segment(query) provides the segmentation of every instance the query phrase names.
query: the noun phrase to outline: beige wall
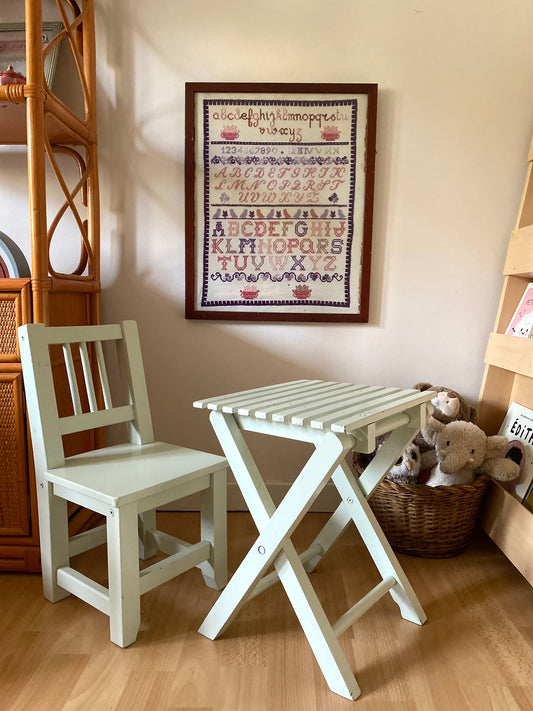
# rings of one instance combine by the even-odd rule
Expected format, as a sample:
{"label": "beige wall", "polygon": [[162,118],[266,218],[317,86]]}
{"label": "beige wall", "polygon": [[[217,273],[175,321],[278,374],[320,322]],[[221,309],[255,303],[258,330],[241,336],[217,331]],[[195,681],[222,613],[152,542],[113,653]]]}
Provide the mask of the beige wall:
{"label": "beige wall", "polygon": [[[300,377],[408,386],[421,379],[450,386],[475,399],[480,386],[484,348],[494,319],[507,240],[517,212],[533,125],[533,5],[530,0],[417,0],[339,0],[329,3],[306,0],[150,0],[96,0],[98,38],[99,125],[102,204],[103,307],[105,320],[133,317],[140,322],[157,436],[199,447],[217,449],[206,414],[192,409],[193,399]],[[188,81],[375,82],[379,84],[376,180],[370,319],[365,325],[224,323],[184,320],[184,83]],[[254,438],[254,447],[266,475],[283,489],[304,452],[297,444]],[[8,204],[20,204],[20,213],[10,212],[2,229],[15,237],[23,231],[24,199],[19,199],[20,177],[11,178],[19,156],[10,154],[0,167],[0,183],[7,186]]]}

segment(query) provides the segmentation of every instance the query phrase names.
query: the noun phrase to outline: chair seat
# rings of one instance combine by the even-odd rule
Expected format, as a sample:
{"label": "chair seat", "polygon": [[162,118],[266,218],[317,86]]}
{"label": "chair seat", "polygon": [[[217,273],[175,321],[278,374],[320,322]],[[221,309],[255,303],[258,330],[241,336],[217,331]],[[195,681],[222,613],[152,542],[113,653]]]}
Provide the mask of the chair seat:
{"label": "chair seat", "polygon": [[50,483],[67,486],[71,490],[110,506],[116,507],[168,490],[169,486],[185,484],[190,480],[196,480],[205,473],[206,477],[205,489],[209,486],[209,474],[214,471],[227,468],[227,462],[223,457],[158,441],[142,445],[128,443],[111,446],[65,458],[65,466],[47,470],[44,475]]}

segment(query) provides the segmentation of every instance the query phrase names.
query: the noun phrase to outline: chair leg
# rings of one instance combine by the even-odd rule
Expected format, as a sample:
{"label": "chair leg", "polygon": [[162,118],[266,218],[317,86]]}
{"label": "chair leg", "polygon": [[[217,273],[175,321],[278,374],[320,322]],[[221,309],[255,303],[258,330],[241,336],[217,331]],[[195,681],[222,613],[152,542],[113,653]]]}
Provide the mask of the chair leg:
{"label": "chair leg", "polygon": [[211,486],[207,489],[202,491],[201,508],[201,540],[209,541],[211,545],[211,554],[209,559],[200,565],[206,586],[220,590],[226,585],[228,577],[227,568],[227,473],[224,469],[211,473]]}
{"label": "chair leg", "polygon": [[69,548],[67,502],[53,494],[53,488],[51,484],[45,481],[40,481],[37,485],[40,544],[43,587],[43,595],[52,602],[57,602],[69,596],[69,592],[57,585],[57,569],[69,565]]}
{"label": "chair leg", "polygon": [[143,560],[147,560],[156,554],[158,549],[150,535],[153,532],[157,529],[156,518],[156,510],[149,510],[138,515],[138,531],[139,557]]}
{"label": "chair leg", "polygon": [[121,647],[127,647],[136,640],[140,624],[140,591],[137,535],[138,531],[137,514],[134,506],[111,509],[106,518],[107,526],[110,630],[111,641]]}

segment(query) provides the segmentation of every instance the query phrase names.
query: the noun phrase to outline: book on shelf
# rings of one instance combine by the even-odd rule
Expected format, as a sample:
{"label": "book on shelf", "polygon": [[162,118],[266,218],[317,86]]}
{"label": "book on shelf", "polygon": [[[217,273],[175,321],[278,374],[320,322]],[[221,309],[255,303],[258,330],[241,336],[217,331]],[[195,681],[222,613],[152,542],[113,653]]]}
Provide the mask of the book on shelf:
{"label": "book on shelf", "polygon": [[533,336],[533,281],[527,285],[517,308],[514,313],[505,332],[506,335],[510,335],[527,338]]}
{"label": "book on shelf", "polygon": [[519,475],[515,480],[508,482],[499,482],[511,493],[523,503],[533,483],[533,410],[512,401],[500,428],[499,434],[504,436],[510,441],[504,455],[519,464]]}

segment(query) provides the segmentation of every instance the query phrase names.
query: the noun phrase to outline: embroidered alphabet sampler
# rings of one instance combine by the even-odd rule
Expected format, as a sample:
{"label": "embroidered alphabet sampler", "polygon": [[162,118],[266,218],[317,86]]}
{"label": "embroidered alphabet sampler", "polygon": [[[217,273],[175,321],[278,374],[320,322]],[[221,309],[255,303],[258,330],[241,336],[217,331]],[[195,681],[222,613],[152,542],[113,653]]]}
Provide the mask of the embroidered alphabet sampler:
{"label": "embroidered alphabet sampler", "polygon": [[194,274],[187,316],[284,320],[368,320],[368,299],[373,179],[373,152],[369,154],[375,127],[369,132],[369,117],[375,117],[374,92],[356,90],[359,85],[341,85],[329,92],[234,91],[198,90],[188,99],[193,103],[194,163],[193,188],[194,216],[194,244],[189,264]]}

